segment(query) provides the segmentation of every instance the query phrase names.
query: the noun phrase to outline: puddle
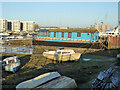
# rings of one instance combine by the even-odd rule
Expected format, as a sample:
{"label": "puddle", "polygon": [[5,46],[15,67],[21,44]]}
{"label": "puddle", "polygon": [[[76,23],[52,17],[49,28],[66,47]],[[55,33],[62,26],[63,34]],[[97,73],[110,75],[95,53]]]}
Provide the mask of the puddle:
{"label": "puddle", "polygon": [[86,61],[90,61],[92,59],[88,58],[84,58],[81,60]]}
{"label": "puddle", "polygon": [[116,61],[116,58],[111,57],[99,56],[94,56],[96,57],[91,57],[85,58],[87,57],[81,59],[84,61]]}

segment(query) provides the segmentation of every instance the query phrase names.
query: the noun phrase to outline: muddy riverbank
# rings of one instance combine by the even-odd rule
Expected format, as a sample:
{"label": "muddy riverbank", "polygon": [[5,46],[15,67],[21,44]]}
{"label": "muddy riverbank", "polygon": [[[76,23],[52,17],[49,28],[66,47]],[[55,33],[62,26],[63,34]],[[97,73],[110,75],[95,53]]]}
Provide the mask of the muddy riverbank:
{"label": "muddy riverbank", "polygon": [[13,47],[16,46],[24,46],[22,45],[28,46],[28,47],[32,45],[32,39],[27,39],[29,40],[15,40],[3,41],[5,42],[1,45],[5,46],[9,46],[8,45]]}
{"label": "muddy riverbank", "polygon": [[[37,46],[36,46],[32,48],[34,48],[35,52],[35,54],[28,55],[20,54],[11,54],[3,53],[2,58],[3,56],[3,59],[8,56],[12,56],[16,55],[21,61],[21,67],[17,72],[13,74],[14,73],[4,72],[6,71],[2,70],[2,84],[3,88],[15,88],[15,86],[21,82],[35,77],[41,74],[48,72],[56,71],[60,73],[61,75],[70,77],[74,79],[76,79],[75,80],[77,84],[78,88],[91,88],[91,83],[87,83],[90,82],[96,78],[100,71],[104,71],[105,70],[112,64],[117,62],[116,59],[115,60],[117,54],[120,53],[120,50],[116,49],[117,50],[109,50],[107,51],[95,49],[89,49],[87,52],[87,49],[83,48],[71,48],[75,50],[75,52],[84,52],[82,55],[82,56],[79,61],[75,62],[68,62],[60,63],[47,59],[46,58],[42,56],[42,52],[48,49],[53,50],[55,50],[61,47],[49,47],[43,46],[41,47]],[[90,58],[92,59],[88,61],[84,61],[83,58]],[[115,58],[112,60],[110,60],[110,58]],[[96,60],[93,60],[94,59]],[[98,59],[100,60],[97,60]]]}

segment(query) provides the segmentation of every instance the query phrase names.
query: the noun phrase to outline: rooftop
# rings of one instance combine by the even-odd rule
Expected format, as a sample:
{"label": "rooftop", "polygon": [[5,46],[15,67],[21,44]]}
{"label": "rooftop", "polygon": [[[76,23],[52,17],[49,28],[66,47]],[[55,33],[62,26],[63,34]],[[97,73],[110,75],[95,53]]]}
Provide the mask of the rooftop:
{"label": "rooftop", "polygon": [[49,32],[81,32],[79,33],[83,32],[94,33],[99,30],[95,29],[50,29]]}

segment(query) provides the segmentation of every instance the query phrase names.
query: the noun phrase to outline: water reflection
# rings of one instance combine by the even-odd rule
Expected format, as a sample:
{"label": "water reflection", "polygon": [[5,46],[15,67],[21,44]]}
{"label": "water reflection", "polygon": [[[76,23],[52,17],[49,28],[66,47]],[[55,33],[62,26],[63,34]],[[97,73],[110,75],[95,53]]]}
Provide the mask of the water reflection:
{"label": "water reflection", "polygon": [[17,47],[3,46],[0,44],[0,53],[4,53],[3,52],[7,53],[11,53],[24,54],[32,54],[33,52],[32,46],[28,48],[29,47],[23,46]]}
{"label": "water reflection", "polygon": [[99,58],[82,58],[83,61],[92,61],[90,60],[95,61],[116,61],[116,58],[114,58],[108,57],[103,59],[103,57]]}

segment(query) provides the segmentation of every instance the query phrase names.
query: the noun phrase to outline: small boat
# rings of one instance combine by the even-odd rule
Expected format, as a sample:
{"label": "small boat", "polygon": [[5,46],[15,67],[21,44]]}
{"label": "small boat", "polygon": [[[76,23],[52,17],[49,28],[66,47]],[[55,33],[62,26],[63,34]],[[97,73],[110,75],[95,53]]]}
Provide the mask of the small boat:
{"label": "small boat", "polygon": [[31,89],[36,87],[44,83],[56,78],[62,76],[57,72],[48,72],[50,73],[46,73],[38,76],[32,79],[25,81],[24,81],[20,83],[16,86],[16,89],[25,88],[31,88]]}
{"label": "small boat", "polygon": [[54,60],[63,61],[74,61],[79,59],[81,55],[81,53],[75,53],[74,50],[64,49],[63,50],[51,51],[49,51],[43,52],[43,56],[50,59]]}
{"label": "small boat", "polygon": [[61,76],[59,77],[54,80],[48,82],[35,88],[35,90],[40,90],[42,88],[64,88],[62,89],[67,88],[77,88],[77,85],[74,79],[64,76]]}
{"label": "small boat", "polygon": [[17,90],[24,88],[22,89],[27,88],[34,90],[40,90],[42,88],[52,88],[50,89],[55,88],[76,88],[77,86],[77,85],[74,79],[64,76],[62,76],[57,72],[50,72],[43,74],[36,77],[32,79],[25,81],[24,81],[20,83],[16,86],[16,90],[19,89]]}
{"label": "small boat", "polygon": [[3,69],[6,71],[15,73],[20,67],[20,60],[16,58],[18,57],[16,56],[12,57],[9,57],[4,59],[2,63]]}
{"label": "small boat", "polygon": [[120,54],[117,54],[117,60],[120,60]]}

